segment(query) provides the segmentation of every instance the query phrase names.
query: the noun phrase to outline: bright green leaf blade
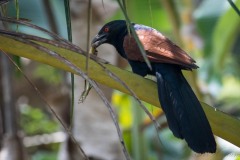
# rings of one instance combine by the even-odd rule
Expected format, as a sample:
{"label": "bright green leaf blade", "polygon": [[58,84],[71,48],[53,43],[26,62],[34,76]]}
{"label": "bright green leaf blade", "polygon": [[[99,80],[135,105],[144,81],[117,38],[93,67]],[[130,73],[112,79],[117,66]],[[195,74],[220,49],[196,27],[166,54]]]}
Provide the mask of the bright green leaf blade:
{"label": "bright green leaf blade", "polygon": [[228,0],[228,1],[232,7],[238,15],[239,17],[240,15],[240,11],[233,1],[232,0]]}
{"label": "bright green leaf blade", "polygon": [[[233,43],[237,36],[239,36],[240,30],[240,18],[232,8],[230,7],[229,9],[219,20],[214,31],[213,36],[212,42],[213,44],[213,62],[214,70],[218,73],[222,70],[222,66],[223,66],[227,56],[230,52],[231,46],[232,48]],[[238,0],[235,2],[236,6],[240,6],[240,0]]]}
{"label": "bright green leaf blade", "polygon": [[[240,135],[239,137],[240,129],[240,120],[232,117],[204,103],[201,103],[209,120],[214,133],[216,135],[240,147]],[[142,78],[142,77],[132,73],[133,72],[126,71],[109,64],[103,64],[106,68],[115,74],[123,81],[133,90],[140,99],[153,105],[160,107],[158,96],[156,83],[150,80]],[[24,57],[43,63],[74,73],[75,73],[72,69],[61,62],[57,59],[46,54],[46,53],[39,50],[31,46],[4,36],[0,36],[0,49],[5,52]],[[94,80],[107,86],[121,91],[125,93],[129,94],[128,90],[109,76],[102,67],[92,60],[89,60],[89,76]],[[48,44],[42,43],[38,43],[56,52],[70,61],[81,69],[85,70],[85,62],[86,57],[78,53],[65,49],[57,47]]]}

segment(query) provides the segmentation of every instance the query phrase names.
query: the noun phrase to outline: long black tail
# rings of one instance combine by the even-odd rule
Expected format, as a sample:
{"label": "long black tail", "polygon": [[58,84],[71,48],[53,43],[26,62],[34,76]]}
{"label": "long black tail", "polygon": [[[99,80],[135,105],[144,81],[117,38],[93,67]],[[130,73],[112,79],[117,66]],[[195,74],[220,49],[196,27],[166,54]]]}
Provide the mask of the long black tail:
{"label": "long black tail", "polygon": [[159,100],[164,111],[170,128],[175,136],[182,139],[185,139],[190,148],[194,151],[198,153],[203,153],[208,152],[212,153],[216,152],[216,144],[211,128],[204,112],[198,100],[195,95],[190,86],[182,74],[181,69],[176,66],[165,64],[156,64],[155,68],[158,87]]}

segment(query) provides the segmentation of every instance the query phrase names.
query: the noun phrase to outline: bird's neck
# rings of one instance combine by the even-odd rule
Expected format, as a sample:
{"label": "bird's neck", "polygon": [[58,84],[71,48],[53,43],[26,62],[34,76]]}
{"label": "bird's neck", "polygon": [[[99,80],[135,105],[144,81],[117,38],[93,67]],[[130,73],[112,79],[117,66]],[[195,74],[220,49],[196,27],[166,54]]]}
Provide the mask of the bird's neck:
{"label": "bird's neck", "polygon": [[[113,44],[118,52],[123,58],[127,59],[127,56],[124,50],[123,45],[124,38],[128,33],[127,27],[125,25],[125,27],[121,29],[121,32],[120,30],[116,36],[115,34],[115,37],[118,37],[113,40]],[[133,23],[133,26],[136,31],[139,30],[155,30],[152,28],[147,26],[136,24]]]}
{"label": "bird's neck", "polygon": [[114,39],[113,45],[114,45],[117,51],[123,58],[127,58],[127,57],[123,48],[123,44],[124,38],[127,34],[127,29],[122,31],[123,32],[119,32],[119,33],[116,37],[118,38]]}

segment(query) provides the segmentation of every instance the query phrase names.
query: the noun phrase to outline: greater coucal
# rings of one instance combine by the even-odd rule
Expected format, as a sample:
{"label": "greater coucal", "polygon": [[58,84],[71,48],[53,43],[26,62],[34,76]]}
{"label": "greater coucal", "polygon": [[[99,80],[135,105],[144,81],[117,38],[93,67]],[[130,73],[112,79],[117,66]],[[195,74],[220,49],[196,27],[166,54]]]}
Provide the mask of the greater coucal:
{"label": "greater coucal", "polygon": [[124,58],[128,60],[133,72],[144,77],[148,74],[156,76],[157,80],[159,100],[168,122],[169,127],[175,136],[182,139],[185,139],[190,148],[197,153],[203,153],[208,152],[212,153],[216,152],[216,143],[211,128],[204,112],[197,98],[180,70],[190,70],[198,68],[193,59],[184,51],[155,29],[144,25],[132,23],[137,35],[145,50],[148,58],[151,63],[152,70],[147,65],[133,36],[128,33],[127,24],[125,20],[115,20],[104,25],[92,41],[92,46],[95,48],[104,43],[110,44],[114,46],[119,54]]}

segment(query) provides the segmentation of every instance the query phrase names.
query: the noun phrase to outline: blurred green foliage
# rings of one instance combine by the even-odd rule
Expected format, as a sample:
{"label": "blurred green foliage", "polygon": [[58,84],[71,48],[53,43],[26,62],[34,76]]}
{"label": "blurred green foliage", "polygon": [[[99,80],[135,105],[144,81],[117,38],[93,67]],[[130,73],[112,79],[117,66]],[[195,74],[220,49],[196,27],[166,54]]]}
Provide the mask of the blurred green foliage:
{"label": "blurred green foliage", "polygon": [[22,105],[20,111],[21,116],[20,121],[20,125],[23,130],[25,134],[29,135],[33,135],[47,133],[51,133],[59,130],[59,126],[58,123],[51,118],[50,118],[51,116],[46,114],[42,109],[36,107],[32,107],[28,105]]}
{"label": "blurred green foliage", "polygon": [[[20,108],[20,115],[21,113],[20,120],[20,126],[25,135],[30,136],[34,135],[38,135],[56,132],[57,131],[59,131],[59,125],[56,121],[51,118],[51,115],[46,114],[41,108],[34,107],[27,105],[22,105]],[[39,146],[35,146],[28,148],[28,152],[30,153],[31,157],[32,160],[53,160],[57,159],[59,144],[52,143],[54,144],[44,144]]]}
{"label": "blurred green foliage", "polygon": [[62,72],[55,68],[47,65],[45,65],[40,64],[36,66],[36,68],[33,73],[34,77],[42,79],[47,83],[54,85],[57,85],[61,83],[63,78]]}
{"label": "blurred green foliage", "polygon": [[[147,25],[160,30],[163,32],[168,33],[172,32],[171,31],[172,27],[166,13],[163,8],[159,0],[138,0],[140,1],[134,0],[130,0],[132,1],[126,1],[127,12],[131,21],[135,23],[138,23]],[[110,19],[124,19],[124,17],[121,12],[120,9],[115,16],[114,14],[114,16]]]}
{"label": "blurred green foliage", "polygon": [[40,152],[39,152],[32,157],[32,160],[57,160],[57,152],[45,152],[47,151],[43,152],[44,151]]}
{"label": "blurred green foliage", "polygon": [[[132,116],[131,109],[131,100],[129,96],[118,91],[115,91],[113,94],[112,98],[112,102],[115,107],[116,105],[117,113],[121,115],[126,115],[124,116],[119,117],[119,121],[121,124],[124,130],[125,129],[126,129],[132,126],[132,122],[133,120],[131,114]],[[122,107],[123,106],[125,107]]]}
{"label": "blurred green foliage", "polygon": [[[212,57],[213,69],[215,74],[219,73],[221,75],[227,74],[225,69],[223,70],[219,68],[226,66],[226,62],[229,60],[233,63],[234,59],[231,59],[232,51],[232,50],[234,43],[240,35],[240,22],[239,17],[234,10],[230,7],[222,16],[218,21],[215,28],[214,29],[212,41],[213,48],[212,51],[213,52]],[[236,5],[240,6],[240,0],[236,1]],[[222,76],[218,77],[221,78]]]}

